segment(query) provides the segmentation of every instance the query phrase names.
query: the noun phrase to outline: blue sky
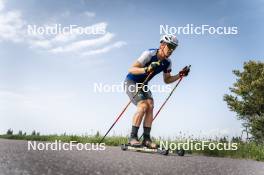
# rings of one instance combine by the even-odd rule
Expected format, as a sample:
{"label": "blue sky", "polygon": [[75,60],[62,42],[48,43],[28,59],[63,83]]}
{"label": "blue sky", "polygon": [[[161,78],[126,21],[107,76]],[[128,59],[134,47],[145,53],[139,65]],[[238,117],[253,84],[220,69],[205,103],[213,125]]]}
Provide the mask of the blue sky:
{"label": "blue sky", "polygon": [[[153,125],[153,136],[173,137],[182,132],[189,135],[213,137],[219,135],[237,136],[241,134],[241,123],[236,118],[236,114],[230,111],[223,99],[223,95],[229,92],[228,88],[236,81],[232,73],[232,69],[241,69],[244,61],[251,59],[263,61],[263,27],[264,5],[263,1],[229,1],[225,0],[217,1],[164,1],[160,2],[146,1],[87,1],[83,0],[77,1],[72,0],[66,1],[41,1],[31,0],[23,2],[16,0],[0,0],[0,121],[0,133],[4,133],[9,128],[13,128],[15,132],[19,130],[30,132],[34,129],[43,133],[61,133],[65,132],[77,134],[94,133],[98,130],[102,133],[106,131],[128,100],[126,93],[93,93],[93,83],[100,83],[115,84],[123,81],[132,62],[146,49],[158,47],[160,35],[159,25],[182,26],[188,24],[218,26],[238,26],[238,35],[178,35],[180,45],[171,57],[173,62],[172,71],[174,75],[185,65],[192,64],[192,69],[190,74],[180,85]],[[89,26],[97,24],[106,24],[106,35],[90,36],[84,35],[72,38],[68,36],[38,37],[31,36],[26,33],[28,24],[44,25],[61,24],[65,26],[73,24],[81,26]],[[136,108],[132,104],[110,134],[121,134],[125,135],[130,132],[132,116]],[[155,103],[155,110],[159,107],[168,94],[164,93],[154,93]],[[151,84],[163,84],[162,77],[161,74],[152,80]],[[60,52],[53,51],[60,48]],[[98,42],[101,37],[102,43]]]}

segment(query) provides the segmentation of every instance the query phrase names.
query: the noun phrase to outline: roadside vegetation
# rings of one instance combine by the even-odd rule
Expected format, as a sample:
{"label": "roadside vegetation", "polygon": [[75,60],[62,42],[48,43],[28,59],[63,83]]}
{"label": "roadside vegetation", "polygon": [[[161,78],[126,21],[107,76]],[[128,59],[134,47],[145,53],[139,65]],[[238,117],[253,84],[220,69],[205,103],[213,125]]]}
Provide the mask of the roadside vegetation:
{"label": "roadside vegetation", "polygon": [[[251,159],[259,161],[264,161],[264,145],[253,141],[244,141],[239,137],[233,138],[228,140],[228,139],[224,137],[216,140],[208,139],[203,140],[212,143],[237,143],[237,150],[210,150],[207,146],[206,149],[198,151],[199,150],[186,150],[186,153],[191,154],[196,154],[209,156],[222,157],[226,157],[244,159]],[[30,134],[25,134],[27,133],[20,131],[14,135],[12,129],[9,129],[6,134],[0,135],[0,138],[10,139],[23,140],[45,141],[52,142],[56,141],[68,142],[75,141],[79,143],[99,143],[102,137],[98,131],[95,135],[84,135],[80,136],[76,135],[67,135],[66,133],[59,135],[56,134],[52,135],[42,135],[38,132],[34,131]],[[127,143],[128,136],[108,136],[104,141],[105,144],[109,146],[118,146],[122,144]],[[168,143],[184,143],[185,140],[172,140],[168,139],[156,138],[152,138],[158,145],[162,141],[168,141]],[[193,138],[189,138],[187,139],[192,140],[196,143],[204,141],[202,140]]]}

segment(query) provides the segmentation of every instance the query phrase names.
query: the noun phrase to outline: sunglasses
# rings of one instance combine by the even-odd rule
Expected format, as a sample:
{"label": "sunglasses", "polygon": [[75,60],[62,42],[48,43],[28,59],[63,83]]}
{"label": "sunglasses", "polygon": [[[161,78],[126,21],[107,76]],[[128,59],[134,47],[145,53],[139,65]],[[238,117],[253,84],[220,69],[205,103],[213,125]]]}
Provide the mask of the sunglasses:
{"label": "sunglasses", "polygon": [[171,50],[175,50],[177,46],[176,45],[168,44],[167,43],[167,47]]}

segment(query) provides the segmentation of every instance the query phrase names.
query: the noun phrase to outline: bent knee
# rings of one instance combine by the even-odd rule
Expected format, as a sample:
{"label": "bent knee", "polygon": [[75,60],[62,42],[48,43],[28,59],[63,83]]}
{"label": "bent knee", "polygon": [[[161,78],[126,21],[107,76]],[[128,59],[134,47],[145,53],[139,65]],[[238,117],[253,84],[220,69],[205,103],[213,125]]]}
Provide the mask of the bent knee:
{"label": "bent knee", "polygon": [[149,103],[148,105],[148,109],[151,110],[153,110],[154,106],[154,104],[153,103]]}
{"label": "bent knee", "polygon": [[141,102],[138,106],[138,110],[141,112],[146,112],[148,110],[149,106],[146,102]]}
{"label": "bent knee", "polygon": [[148,101],[147,105],[148,103],[148,110],[153,110],[154,106],[154,105],[153,101]]}

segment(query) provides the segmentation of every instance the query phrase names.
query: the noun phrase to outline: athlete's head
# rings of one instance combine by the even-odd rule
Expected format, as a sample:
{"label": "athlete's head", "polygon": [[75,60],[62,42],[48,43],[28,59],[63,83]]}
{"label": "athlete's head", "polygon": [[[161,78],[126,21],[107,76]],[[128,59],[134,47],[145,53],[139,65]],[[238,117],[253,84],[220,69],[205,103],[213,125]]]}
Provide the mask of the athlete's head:
{"label": "athlete's head", "polygon": [[162,37],[160,41],[159,56],[161,59],[165,59],[169,57],[176,48],[178,45],[178,41],[176,37],[177,36],[171,35],[166,35],[162,36]]}

